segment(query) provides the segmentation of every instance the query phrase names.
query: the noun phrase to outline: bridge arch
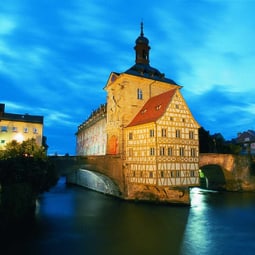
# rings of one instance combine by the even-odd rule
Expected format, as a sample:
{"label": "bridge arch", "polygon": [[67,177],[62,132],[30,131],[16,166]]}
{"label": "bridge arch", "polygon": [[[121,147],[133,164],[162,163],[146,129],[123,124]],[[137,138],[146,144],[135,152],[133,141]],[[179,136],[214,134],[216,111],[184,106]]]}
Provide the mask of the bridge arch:
{"label": "bridge arch", "polygon": [[[207,182],[206,187],[210,189],[214,189],[237,190],[241,188],[237,179],[236,170],[238,162],[237,156],[230,154],[203,153],[199,157],[199,167],[204,173],[206,178],[201,182],[203,188],[204,183],[202,182]],[[218,184],[215,182],[219,182]]]}
{"label": "bridge arch", "polygon": [[214,164],[208,164],[201,167],[200,166],[199,172],[200,170],[200,187],[203,188],[215,190],[222,190],[226,188],[226,181],[225,172],[220,165]]}
{"label": "bridge arch", "polygon": [[81,186],[94,190],[98,192],[115,196],[120,197],[121,193],[119,188],[117,184],[110,178],[104,174],[81,168],[74,171],[70,174],[67,177],[67,182],[70,183],[74,183]]}

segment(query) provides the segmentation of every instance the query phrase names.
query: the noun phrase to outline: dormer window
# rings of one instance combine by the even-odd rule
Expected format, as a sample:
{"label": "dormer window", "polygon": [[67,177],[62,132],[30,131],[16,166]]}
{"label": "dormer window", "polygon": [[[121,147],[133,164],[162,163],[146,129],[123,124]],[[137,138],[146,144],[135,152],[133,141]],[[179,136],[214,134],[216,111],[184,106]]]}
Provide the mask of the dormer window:
{"label": "dormer window", "polygon": [[160,104],[155,107],[157,111],[158,110],[161,109],[162,105]]}
{"label": "dormer window", "polygon": [[145,114],[147,111],[146,107],[145,110],[144,108],[141,112],[141,114]]}

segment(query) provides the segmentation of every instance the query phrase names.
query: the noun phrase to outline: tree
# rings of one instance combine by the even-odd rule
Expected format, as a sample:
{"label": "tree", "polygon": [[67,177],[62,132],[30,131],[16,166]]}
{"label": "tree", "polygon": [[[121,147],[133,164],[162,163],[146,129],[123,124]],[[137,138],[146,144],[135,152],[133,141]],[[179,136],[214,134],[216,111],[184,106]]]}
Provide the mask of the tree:
{"label": "tree", "polygon": [[39,194],[46,191],[51,187],[55,185],[58,179],[58,175],[54,166],[49,160],[45,152],[44,147],[37,145],[35,139],[30,139],[20,143],[13,141],[6,145],[6,150],[1,152],[0,157],[0,178],[1,194],[0,213],[2,213],[2,218],[6,220],[15,222],[23,219],[28,216],[29,217],[34,214],[36,198]]}
{"label": "tree", "polygon": [[214,135],[210,135],[210,132],[205,130],[202,126],[199,130],[199,149],[200,153],[214,153],[233,154],[239,154],[241,149],[240,145],[237,144],[233,141],[225,141],[224,137],[219,133],[215,133]]}

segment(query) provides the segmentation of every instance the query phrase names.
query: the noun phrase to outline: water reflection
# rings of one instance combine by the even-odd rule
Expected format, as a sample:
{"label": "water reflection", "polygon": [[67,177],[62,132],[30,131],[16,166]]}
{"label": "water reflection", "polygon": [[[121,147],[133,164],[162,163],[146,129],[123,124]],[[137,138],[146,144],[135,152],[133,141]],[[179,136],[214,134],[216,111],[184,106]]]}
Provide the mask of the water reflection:
{"label": "water reflection", "polygon": [[195,188],[191,190],[191,196],[192,202],[184,235],[181,254],[185,255],[188,254],[218,254],[241,254],[245,251],[245,254],[254,254],[255,242],[254,244],[255,238],[254,232],[255,222],[253,215],[255,211],[255,193],[233,193],[208,191]]}
{"label": "water reflection", "polygon": [[33,241],[39,253],[36,254],[48,254],[49,249],[53,251],[57,254],[98,254],[121,255],[140,254],[153,255],[158,254],[163,255],[176,254],[180,254],[180,249],[189,211],[188,207],[171,206],[129,202],[120,200],[78,187],[69,187],[64,191],[58,187],[48,194],[44,195],[40,203],[41,210],[38,214],[38,220],[41,226],[39,230],[40,234],[37,239]]}
{"label": "water reflection", "polygon": [[190,207],[128,202],[117,199],[75,186],[67,186],[62,178],[57,186],[49,192],[44,194],[40,199],[36,221],[32,230],[25,231],[17,238],[13,238],[1,248],[1,254],[49,255],[53,254],[90,255],[128,255],[132,254],[161,255],[183,255],[238,254],[253,254],[255,249],[255,237],[254,233],[255,225],[255,194],[226,193],[222,192],[214,193],[197,189],[192,189],[191,194],[192,203]]}
{"label": "water reflection", "polygon": [[182,254],[211,254],[208,248],[212,239],[210,235],[211,235],[210,225],[208,223],[208,214],[210,210],[208,211],[207,201],[208,197],[206,195],[204,191],[198,188],[193,188],[190,193],[191,199],[191,207],[187,223],[185,233],[184,231],[184,236],[182,248]]}

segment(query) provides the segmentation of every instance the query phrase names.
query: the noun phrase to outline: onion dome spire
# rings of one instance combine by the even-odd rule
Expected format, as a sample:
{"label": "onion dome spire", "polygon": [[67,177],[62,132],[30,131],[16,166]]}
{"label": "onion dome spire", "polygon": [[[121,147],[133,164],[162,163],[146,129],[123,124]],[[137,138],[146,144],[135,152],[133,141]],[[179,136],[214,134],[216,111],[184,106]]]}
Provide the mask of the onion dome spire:
{"label": "onion dome spire", "polygon": [[142,21],[141,23],[141,30],[140,35],[136,40],[136,45],[134,48],[136,52],[136,64],[144,64],[148,65],[149,63],[149,49],[150,51],[149,41],[145,36],[144,38],[143,23]]}

